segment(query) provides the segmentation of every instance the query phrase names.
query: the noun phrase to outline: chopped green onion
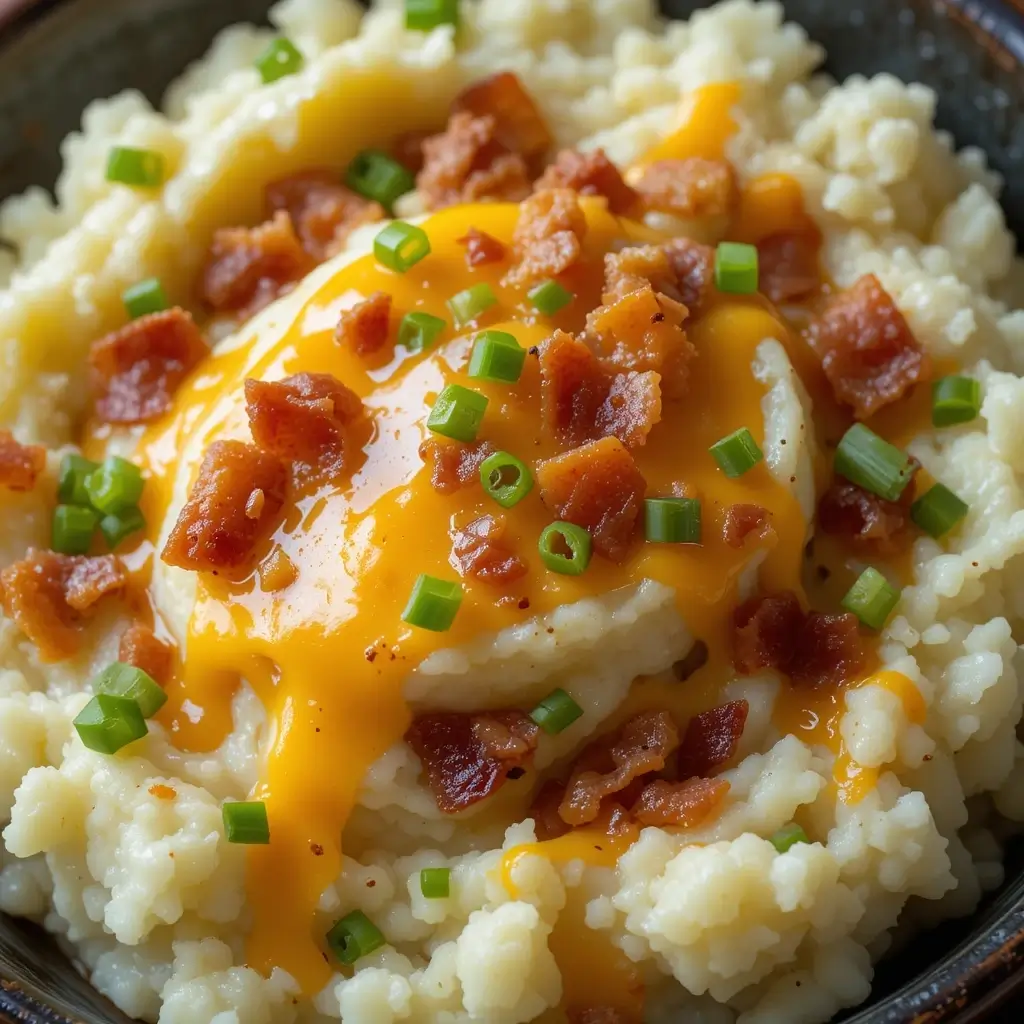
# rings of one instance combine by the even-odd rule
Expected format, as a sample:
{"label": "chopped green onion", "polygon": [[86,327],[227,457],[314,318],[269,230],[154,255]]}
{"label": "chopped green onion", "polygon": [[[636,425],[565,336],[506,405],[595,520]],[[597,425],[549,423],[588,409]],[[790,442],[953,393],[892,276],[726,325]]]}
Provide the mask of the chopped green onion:
{"label": "chopped green onion", "polygon": [[837,473],[853,483],[889,501],[897,501],[912,478],[914,469],[911,459],[903,452],[880,437],[861,423],[855,423],[845,434],[837,447],[834,466]]}
{"label": "chopped green onion", "polygon": [[113,754],[128,744],[146,735],[148,730],[142,711],[134,700],[108,694],[98,694],[93,696],[72,722],[83,744],[89,749],[106,754]]}
{"label": "chopped green onion", "polygon": [[807,844],[809,840],[804,830],[798,824],[791,823],[778,830],[769,840],[779,853],[785,853],[796,844],[800,843]]}
{"label": "chopped green onion", "polygon": [[431,253],[430,241],[426,233],[420,228],[402,221],[395,220],[389,224],[378,233],[374,240],[374,254],[379,263],[398,273],[404,273]]}
{"label": "chopped green onion", "polygon": [[538,312],[546,316],[552,316],[571,303],[575,297],[573,293],[569,291],[556,281],[548,280],[536,286],[528,292],[527,296]]}
{"label": "chopped green onion", "polygon": [[915,524],[934,538],[938,539],[947,533],[966,517],[970,507],[946,486],[939,482],[911,505],[911,518]]}
{"label": "chopped green onion", "polygon": [[560,521],[551,524],[544,529],[540,536],[538,546],[542,561],[549,570],[564,575],[580,575],[587,569],[591,558],[592,542],[589,533],[584,529],[574,524]]}
{"label": "chopped green onion", "polygon": [[467,443],[475,440],[488,404],[487,397],[477,392],[458,385],[448,385],[441,391],[432,408],[427,420],[427,428],[435,433]]}
{"label": "chopped green onion", "polygon": [[716,442],[709,450],[722,470],[729,478],[736,478],[746,473],[763,459],[763,453],[750,431],[746,428],[742,428]]}
{"label": "chopped green onion", "polygon": [[134,285],[123,292],[122,299],[129,316],[133,319],[168,309],[169,303],[163,290],[160,280],[156,278],[149,278]]}
{"label": "chopped green onion", "polygon": [[545,732],[552,735],[560,733],[582,716],[583,710],[564,689],[558,688],[542,700],[530,713],[530,718]]}
{"label": "chopped green onion", "polygon": [[398,343],[412,352],[424,351],[430,348],[448,324],[444,319],[422,312],[411,312],[404,317],[400,323],[398,333]]}
{"label": "chopped green onion", "polygon": [[87,553],[99,518],[93,510],[85,507],[68,505],[57,505],[54,510],[52,520],[51,548],[56,552],[70,555]]}
{"label": "chopped green onion", "polygon": [[439,26],[449,24],[458,26],[459,19],[458,0],[406,0],[405,9],[406,27],[412,30],[429,31]]}
{"label": "chopped green onion", "polygon": [[448,898],[450,894],[450,869],[446,867],[426,868],[420,870],[420,887],[422,895],[428,899]]}
{"label": "chopped green onion", "polygon": [[165,172],[165,163],[163,155],[157,152],[129,147],[114,146],[110,151],[106,169],[106,177],[108,181],[143,187],[157,187],[163,183]]}
{"label": "chopped green onion", "polygon": [[448,300],[447,304],[452,313],[457,326],[464,326],[476,320],[488,309],[496,304],[498,300],[491,287],[486,283],[480,283],[454,295]]}
{"label": "chopped green onion", "polygon": [[939,428],[968,422],[976,418],[980,411],[982,403],[980,381],[970,377],[954,375],[945,377],[932,383],[932,423]]}
{"label": "chopped green onion", "polygon": [[350,965],[384,945],[386,940],[383,934],[368,918],[362,911],[356,910],[337,921],[328,932],[326,938],[328,944],[336,956],[343,964]]}
{"label": "chopped green onion", "polygon": [[851,612],[865,625],[876,630],[881,630],[899,601],[901,595],[900,591],[892,586],[883,574],[872,567],[868,567],[863,571],[842,600],[842,607]]}
{"label": "chopped green onion", "polygon": [[499,451],[488,457],[480,466],[480,479],[485,492],[502,507],[511,508],[520,502],[533,489],[534,481],[531,471],[524,463],[507,452]]}
{"label": "chopped green onion", "polygon": [[715,265],[715,284],[720,292],[735,294],[752,294],[757,292],[759,279],[759,264],[758,251],[755,246],[743,243],[723,242],[717,246]]}
{"label": "chopped green onion", "polygon": [[265,804],[261,801],[228,801],[222,805],[222,815],[227,842],[235,844],[259,844],[264,845],[270,843],[268,815]]}
{"label": "chopped green onion", "polygon": [[86,486],[86,478],[100,466],[100,465],[77,454],[68,454],[63,457],[60,468],[57,496],[60,503],[85,507],[91,505]]}
{"label": "chopped green onion", "polygon": [[411,625],[435,632],[445,632],[452,626],[462,600],[463,592],[461,584],[439,579],[422,573],[416,581],[407,604],[402,614],[402,620]]}
{"label": "chopped green onion", "polygon": [[110,456],[87,479],[85,484],[91,505],[98,511],[105,514],[115,514],[136,506],[143,492],[144,484],[140,468],[131,462],[117,456]]}
{"label": "chopped green onion", "polygon": [[378,202],[389,211],[398,198],[415,188],[415,179],[410,171],[387,154],[378,150],[364,150],[353,159],[346,172],[345,182],[348,187],[362,196]]}
{"label": "chopped green onion", "polygon": [[474,343],[467,372],[471,378],[510,383],[516,383],[521,376],[527,354],[512,334],[503,331],[487,330],[479,333]]}
{"label": "chopped green onion", "polygon": [[133,665],[120,662],[114,662],[106,667],[93,682],[94,692],[131,699],[137,703],[144,717],[148,719],[155,715],[167,700],[167,695],[157,682],[143,670]]}
{"label": "chopped green onion", "polygon": [[648,542],[657,543],[675,543],[700,544],[702,532],[701,513],[701,504],[698,499],[680,498],[653,498],[645,500],[645,537]]}
{"label": "chopped green onion", "polygon": [[115,550],[123,540],[145,528],[146,524],[143,514],[137,507],[131,507],[119,513],[104,516],[99,523],[100,530],[103,535],[110,550]]}
{"label": "chopped green onion", "polygon": [[259,72],[264,84],[269,84],[289,75],[296,73],[303,67],[304,59],[302,54],[288,38],[278,37],[271,42],[268,46],[255,60],[255,66]]}

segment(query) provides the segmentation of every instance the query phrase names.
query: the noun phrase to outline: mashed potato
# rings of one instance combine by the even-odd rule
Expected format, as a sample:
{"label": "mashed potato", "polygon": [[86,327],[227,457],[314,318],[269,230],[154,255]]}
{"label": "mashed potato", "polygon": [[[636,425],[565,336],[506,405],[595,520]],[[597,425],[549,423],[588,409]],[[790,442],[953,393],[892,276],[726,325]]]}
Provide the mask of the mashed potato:
{"label": "mashed potato", "polygon": [[[145,469],[146,534],[117,551],[145,597],[97,602],[69,655],[55,660],[27,637],[9,577],[0,633],[0,909],[41,921],[88,970],[93,984],[130,1016],[163,1024],[354,1024],[692,1019],[725,1024],[820,1024],[869,997],[873,968],[896,932],[967,914],[1003,879],[1001,840],[1024,819],[1017,642],[1024,603],[1023,313],[1007,303],[1020,271],[985,159],[933,129],[934,94],[885,75],[836,83],[815,72],[824,54],[770,2],[726,0],[682,23],[664,23],[639,0],[463,0],[460,29],[406,30],[402,3],[378,0],[368,14],[353,0],[285,0],[272,10],[273,30],[233,26],[171,88],[159,112],[134,91],[90,104],[65,149],[55,200],[38,188],[0,205],[0,236],[17,245],[0,294],[0,426],[48,452],[33,488],[1,490],[0,566],[48,546],[62,458],[128,456]],[[669,394],[672,370],[658,363],[660,423],[633,453],[652,495],[703,499],[706,555],[658,544],[617,563],[597,553],[583,576],[555,575],[484,600],[471,582],[449,633],[395,629],[417,573],[454,578],[445,523],[484,497],[436,493],[418,454],[426,412],[467,360],[476,331],[449,330],[429,352],[366,357],[334,342],[333,329],[373,291],[450,320],[445,300],[470,283],[491,282],[505,314],[483,323],[542,349],[555,326],[578,332],[599,298],[602,255],[678,237],[757,242],[795,225],[818,245],[827,289],[794,303],[719,296],[683,325],[693,350],[682,399]],[[435,213],[423,187],[400,197],[394,211],[431,237],[431,257],[400,278],[369,255],[381,224],[368,224],[258,314],[226,309],[200,323],[215,349],[179,387],[165,415],[141,427],[97,425],[85,379],[91,345],[125,325],[124,290],[157,277],[169,301],[202,315],[196,285],[221,229],[261,222],[265,186],[315,166],[341,173],[359,150],[386,149],[405,131],[439,132],[457,95],[497,70],[513,71],[537,103],[558,149],[603,150],[634,186],[657,158],[727,159],[736,177],[730,216],[663,208],[620,222],[600,196],[580,199],[581,266],[597,268],[597,285],[567,272],[560,279],[595,299],[570,323],[536,315],[501,279],[511,264],[466,271],[460,236],[477,226],[515,254],[516,206],[461,204]],[[939,481],[968,506],[962,522],[937,540],[917,529],[884,557],[814,531],[836,444],[848,425],[799,332],[873,274],[938,377],[961,374],[980,382],[980,413],[955,426],[933,427],[927,382],[867,421],[920,464],[917,495]],[[243,381],[329,371],[353,390],[375,426],[350,444],[347,487],[287,505],[254,574],[222,576],[160,559],[213,442],[251,442]],[[545,782],[569,780],[581,750],[644,714],[668,708],[681,730],[701,712],[744,704],[742,734],[699,780],[716,784],[714,812],[657,824],[592,819],[554,839],[537,798]],[[831,613],[868,564],[903,588],[881,631],[860,630],[866,657],[841,685],[814,685],[814,650],[737,669],[729,652],[736,604],[789,590]],[[535,707],[554,692],[568,692],[578,716],[535,746],[497,792],[450,813],[408,723]],[[111,755],[86,746],[74,724],[129,627],[146,616],[181,655],[146,735]],[[519,390],[459,377],[491,398],[481,437],[540,462],[557,457],[538,412],[542,385],[530,354]],[[139,190],[106,180],[112,145],[159,151],[166,165],[162,187]],[[534,494],[505,515],[533,573],[551,484],[539,471]],[[743,425],[766,463],[732,481],[706,457],[708,442]],[[266,847],[227,841],[223,806],[264,800],[272,837]],[[769,512],[771,528],[735,547],[718,539],[724,509],[742,501]],[[358,911],[380,936],[365,955],[340,960],[324,935]],[[298,72],[263,85],[253,62],[282,34],[305,58]],[[448,869],[448,896],[424,895],[423,869]],[[274,489],[263,483],[251,520],[260,522]]]}

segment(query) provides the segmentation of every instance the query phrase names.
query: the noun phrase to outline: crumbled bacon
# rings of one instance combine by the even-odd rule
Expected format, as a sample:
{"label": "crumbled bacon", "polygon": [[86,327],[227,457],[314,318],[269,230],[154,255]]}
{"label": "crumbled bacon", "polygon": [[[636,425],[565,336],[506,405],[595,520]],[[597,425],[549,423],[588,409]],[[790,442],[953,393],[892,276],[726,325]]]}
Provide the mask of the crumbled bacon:
{"label": "crumbled bacon", "polygon": [[856,617],[852,614],[830,615],[812,612],[808,615],[799,638],[799,645],[793,663],[789,666],[788,674],[794,683],[811,686],[838,686],[858,676],[865,665],[865,652]]}
{"label": "crumbled bacon", "polygon": [[340,250],[349,234],[358,226],[384,219],[385,211],[379,203],[362,197],[341,184],[334,173],[328,170],[312,169],[269,183],[265,191],[267,206],[272,216],[282,209],[289,215],[303,249],[318,263]]}
{"label": "crumbled bacon", "polygon": [[9,431],[0,430],[0,486],[12,491],[23,492],[32,491],[38,477],[45,469],[46,461],[46,451],[44,447],[20,444]]}
{"label": "crumbled bacon", "polygon": [[[363,415],[363,404],[358,396],[330,374],[300,373],[274,382],[246,379],[244,386],[247,413],[253,438],[259,447],[285,460],[301,463],[328,476],[340,474],[352,449],[351,428]],[[259,519],[264,510],[266,495],[259,504],[246,512],[252,518]]]}
{"label": "crumbled bacon", "polygon": [[728,213],[738,197],[734,172],[727,162],[696,157],[681,160],[669,159],[657,161],[644,167],[634,187],[648,207],[686,219],[693,219],[718,216]]}
{"label": "crumbled bacon", "polygon": [[597,195],[605,197],[610,211],[617,214],[628,214],[637,204],[638,195],[625,181],[616,167],[601,148],[585,154],[568,148],[559,152],[554,162],[548,166],[541,177],[535,184],[535,189],[566,188],[571,189],[582,195]]}
{"label": "crumbled bacon", "polygon": [[463,576],[471,576],[484,581],[503,585],[520,578],[526,574],[527,566],[503,540],[507,525],[503,516],[484,515],[472,521],[463,528],[452,528],[453,545],[450,560],[453,568]]}
{"label": "crumbled bacon", "polygon": [[874,275],[868,274],[859,279],[852,287],[833,296],[822,314],[811,325],[807,333],[808,342],[822,361],[822,366],[838,401],[852,408],[857,419],[866,419],[882,407],[898,400],[914,385],[929,378],[930,361],[914,337],[902,314]]}
{"label": "crumbled bacon", "polygon": [[559,814],[568,825],[579,826],[594,821],[601,811],[601,802],[609,796],[623,793],[637,780],[648,773],[662,770],[679,742],[678,731],[670,716],[664,711],[649,711],[637,715],[625,723],[610,743],[599,741],[586,749],[575,767],[559,809]]}
{"label": "crumbled bacon", "polygon": [[422,168],[424,163],[423,142],[435,133],[428,131],[418,129],[400,133],[393,141],[390,148],[390,155],[412,173],[416,176]]}
{"label": "crumbled bacon", "polygon": [[96,415],[102,422],[126,424],[144,422],[162,415],[170,408],[172,396],[187,374],[207,352],[207,347],[190,314],[179,307],[136,318],[122,328],[92,343],[89,354],[89,360],[93,389],[96,394]]}
{"label": "crumbled bacon", "polygon": [[686,238],[677,238],[663,245],[674,279],[674,290],[668,294],[685,305],[691,317],[700,316],[713,290],[715,253],[712,248]]}
{"label": "crumbled bacon", "polygon": [[856,545],[884,554],[895,553],[910,539],[910,506],[913,499],[913,487],[908,485],[897,502],[888,501],[850,482],[836,478],[820,500],[818,511],[818,524],[824,533],[841,536]]}
{"label": "crumbled bacon", "polygon": [[338,344],[349,347],[360,356],[366,356],[379,351],[388,340],[391,308],[391,294],[377,291],[348,309],[341,312],[335,331],[335,339]]}
{"label": "crumbled bacon", "polygon": [[521,203],[518,220],[513,236],[513,245],[517,263],[504,278],[504,284],[515,287],[525,287],[556,276],[575,264],[582,252],[581,242],[586,233],[587,223],[575,192],[567,189],[549,189],[536,193]]}
{"label": "crumbled bacon", "polygon": [[120,638],[118,660],[141,669],[162,686],[166,685],[172,675],[173,657],[173,650],[171,646],[158,638],[149,627],[141,623],[133,623]]}
{"label": "crumbled bacon", "polygon": [[556,838],[569,832],[572,828],[560,817],[559,808],[566,789],[565,784],[554,779],[547,779],[535,796],[528,813],[533,820],[538,841],[544,841]]}
{"label": "crumbled bacon", "polygon": [[644,445],[651,430],[661,419],[662,409],[660,374],[652,372],[630,372],[617,374],[613,377],[607,396],[598,411],[596,422],[596,436],[615,436],[628,448]]}
{"label": "crumbled bacon", "polygon": [[632,456],[616,437],[606,437],[583,445],[573,450],[539,463],[536,468],[539,488],[543,502],[559,519],[576,524],[590,532],[595,550],[614,561],[620,561],[625,557],[635,533],[641,512],[646,484]]}
{"label": "crumbled bacon", "polygon": [[521,712],[512,710],[475,713],[442,712],[426,714],[416,718],[405,734],[405,739],[423,764],[429,786],[440,809],[445,813],[455,813],[489,796],[504,783],[510,771],[528,766],[537,743],[538,727]]}
{"label": "crumbled bacon", "polygon": [[465,258],[467,267],[471,268],[501,261],[505,255],[505,247],[499,240],[484,232],[480,231],[474,227],[469,229],[466,235],[457,239],[457,244],[464,246],[466,250]]}
{"label": "crumbled bacon", "polygon": [[200,292],[204,300],[218,312],[235,312],[251,315],[270,303],[308,272],[313,267],[313,261],[300,242],[287,212],[279,209],[271,219],[254,228],[237,227],[217,229],[200,280]]}
{"label": "crumbled bacon", "polygon": [[111,555],[93,557],[64,555],[45,550],[29,549],[24,559],[0,571],[0,595],[7,612],[26,636],[37,645],[44,661],[56,661],[71,657],[78,648],[82,615],[103,597],[123,590],[127,583],[127,576],[119,561]]}
{"label": "crumbled bacon", "polygon": [[645,787],[639,799],[632,807],[632,815],[641,825],[662,827],[669,826],[692,828],[703,823],[720,808],[730,788],[730,784],[722,779],[691,778],[681,782],[671,782],[664,780],[655,780]]}
{"label": "crumbled bacon", "polygon": [[605,255],[605,281],[603,301],[607,305],[649,284],[658,293],[686,307],[689,316],[699,316],[712,290],[714,259],[714,249],[686,238],[677,238],[662,245],[633,246]]}
{"label": "crumbled bacon", "polygon": [[453,441],[446,441],[436,437],[429,437],[420,444],[418,451],[421,459],[430,466],[432,487],[441,494],[452,493],[468,482],[478,479],[480,466],[496,450],[490,442],[482,441],[467,445]]}
{"label": "crumbled bacon", "polygon": [[755,533],[763,539],[771,532],[771,513],[759,505],[739,503],[727,507],[723,524],[723,539],[728,546],[738,549],[743,547],[748,537]]}
{"label": "crumbled bacon", "polygon": [[736,700],[700,713],[690,719],[679,749],[678,762],[678,778],[706,777],[713,771],[729,761],[735,752],[743,732],[749,711],[749,703],[745,700]]}
{"label": "crumbled bacon", "polygon": [[817,229],[810,227],[806,230],[779,233],[757,242],[759,258],[759,290],[775,303],[790,302],[805,298],[818,290],[822,281],[819,260],[821,236]]}
{"label": "crumbled bacon", "polygon": [[[284,501],[287,484],[287,468],[279,457],[250,444],[232,440],[221,440],[210,444],[188,498],[181,510],[161,555],[166,563],[188,569],[213,571],[240,567],[250,559],[260,537],[276,517]],[[249,498],[256,489],[263,492],[264,500],[260,518],[254,519],[245,514]]]}

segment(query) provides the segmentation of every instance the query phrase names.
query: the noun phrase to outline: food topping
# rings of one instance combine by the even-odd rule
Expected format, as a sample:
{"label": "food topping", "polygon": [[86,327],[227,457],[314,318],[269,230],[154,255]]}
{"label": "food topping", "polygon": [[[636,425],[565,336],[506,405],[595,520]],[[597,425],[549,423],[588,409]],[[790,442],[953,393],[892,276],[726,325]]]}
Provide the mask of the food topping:
{"label": "food topping", "polygon": [[485,441],[468,444],[444,440],[439,437],[428,437],[419,445],[419,455],[430,467],[432,487],[441,494],[453,493],[461,486],[477,479],[481,465],[494,451],[493,445]]}
{"label": "food topping", "polygon": [[738,194],[734,173],[730,164],[723,161],[694,157],[682,160],[660,160],[647,165],[634,183],[634,187],[648,207],[688,220],[720,216],[731,211]]}
{"label": "food topping", "polygon": [[826,533],[840,536],[857,546],[884,554],[894,553],[909,541],[910,507],[914,488],[906,487],[897,501],[888,501],[853,483],[837,477],[819,501],[817,525]]}
{"label": "food topping", "polygon": [[165,685],[170,679],[173,669],[174,652],[170,645],[156,636],[152,629],[142,623],[136,622],[131,625],[121,637],[118,655],[119,662],[132,665],[141,669],[160,685]]}
{"label": "food topping", "polygon": [[758,242],[760,290],[775,303],[787,303],[806,298],[818,291],[822,282],[819,255],[821,236],[817,229],[811,227],[806,230],[774,234]]}
{"label": "food topping", "polygon": [[750,706],[746,700],[735,700],[700,713],[690,719],[679,749],[677,766],[680,779],[705,777],[728,762],[734,755],[745,726]]}
{"label": "food topping", "polygon": [[339,321],[335,331],[335,338],[338,343],[352,348],[358,355],[365,356],[374,353],[381,349],[388,340],[391,308],[391,296],[383,292],[376,292],[350,308],[341,312]]}
{"label": "food topping", "polygon": [[645,787],[631,810],[633,816],[639,824],[646,826],[693,828],[701,824],[718,811],[730,789],[729,782],[721,779],[691,778],[681,782],[670,782],[659,778]]}
{"label": "food topping", "polygon": [[472,227],[466,235],[458,239],[458,243],[466,248],[465,258],[467,267],[472,268],[502,261],[505,256],[505,248],[502,243],[488,234]]}
{"label": "food topping", "polygon": [[607,157],[604,151],[600,149],[585,153],[570,149],[560,151],[554,162],[549,165],[534,186],[538,190],[567,188],[585,196],[597,195],[605,198],[612,213],[625,215],[635,210],[638,198],[636,191],[627,184],[618,169]]}
{"label": "food topping", "polygon": [[504,279],[505,285],[525,287],[556,276],[572,267],[581,255],[581,242],[587,231],[587,223],[575,192],[569,189],[548,189],[536,193],[521,203],[513,240],[514,254],[517,262]]}
{"label": "food topping", "polygon": [[451,532],[453,544],[450,561],[453,567],[463,576],[471,576],[487,582],[503,585],[525,576],[528,565],[502,540],[508,526],[503,516],[485,515],[472,521],[462,528],[453,528]]}
{"label": "food topping", "polygon": [[25,492],[33,489],[39,475],[44,472],[46,464],[46,449],[40,446],[20,444],[9,431],[0,430],[0,487],[13,491]]}
{"label": "food topping", "polygon": [[741,549],[749,536],[754,535],[763,539],[772,531],[771,515],[767,509],[753,504],[740,503],[729,506],[726,510],[723,525],[723,538],[730,547]]}

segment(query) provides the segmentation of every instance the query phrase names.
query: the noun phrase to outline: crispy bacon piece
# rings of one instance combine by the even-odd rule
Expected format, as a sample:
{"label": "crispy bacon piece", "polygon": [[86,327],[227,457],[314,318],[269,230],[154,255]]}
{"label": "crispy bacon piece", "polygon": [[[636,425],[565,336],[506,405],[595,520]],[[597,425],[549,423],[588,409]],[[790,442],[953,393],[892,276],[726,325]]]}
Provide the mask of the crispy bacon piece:
{"label": "crispy bacon piece", "polygon": [[567,189],[549,189],[536,193],[521,203],[518,221],[513,236],[514,251],[517,263],[505,276],[503,283],[515,287],[525,287],[556,276],[575,264],[581,254],[581,242],[587,231],[587,223],[575,192]]}
{"label": "crispy bacon piece", "polygon": [[859,279],[852,287],[833,296],[823,312],[810,326],[807,333],[808,342],[822,361],[822,366],[838,401],[852,408],[857,419],[864,420],[883,407],[898,400],[914,385],[928,379],[931,371],[930,361],[917,342],[899,309],[874,275],[868,274]]}
{"label": "crispy bacon piece", "polygon": [[463,577],[470,576],[487,582],[503,585],[520,578],[526,574],[527,566],[518,555],[507,546],[503,539],[508,524],[503,516],[483,515],[461,528],[452,529],[453,545],[449,562]]}
{"label": "crispy bacon piece", "polygon": [[842,536],[853,544],[883,554],[892,554],[910,540],[910,508],[913,498],[913,487],[907,486],[897,502],[887,501],[850,482],[836,478],[820,500],[818,512],[818,524],[824,533]]}
{"label": "crispy bacon piece", "polygon": [[510,152],[498,139],[497,121],[493,116],[475,117],[467,111],[453,113],[444,132],[427,138],[422,143],[424,163],[417,177],[417,187],[429,209],[437,209],[457,203],[489,199],[518,201],[529,195],[530,187],[525,161],[519,154]]}
{"label": "crispy bacon piece", "polygon": [[[275,382],[246,379],[244,386],[247,413],[253,438],[259,447],[287,461],[299,462],[330,477],[343,472],[352,447],[351,428],[362,418],[364,409],[360,398],[332,375],[300,373]],[[262,510],[256,507],[255,511],[257,520]]]}
{"label": "crispy bacon piece", "polygon": [[630,453],[616,437],[606,437],[583,445],[573,450],[539,463],[536,468],[540,493],[545,505],[561,520],[574,523],[590,532],[595,550],[614,561],[621,561],[626,555],[636,531],[641,512],[646,483]]}
{"label": "crispy bacon piece", "polygon": [[455,813],[487,797],[503,785],[510,771],[528,766],[537,744],[538,728],[527,716],[517,710],[474,713],[445,712],[425,714],[416,718],[405,734],[405,739],[423,764],[429,786],[441,811],[445,813]]}
{"label": "crispy bacon piece", "polygon": [[806,230],[780,233],[768,237],[757,243],[759,258],[759,290],[775,303],[790,302],[805,298],[818,290],[822,282],[819,255],[822,238],[817,229],[809,226]]}
{"label": "crispy bacon piece", "polygon": [[457,239],[457,243],[466,248],[465,260],[469,269],[503,260],[505,255],[505,247],[499,240],[475,228],[470,228],[466,235]]}
{"label": "crispy bacon piece", "polygon": [[730,783],[722,779],[691,778],[681,782],[671,782],[664,780],[655,780],[645,787],[639,799],[632,808],[633,817],[642,825],[663,827],[670,826],[691,828],[700,825],[719,810],[730,788]]}
{"label": "crispy bacon piece", "polygon": [[127,576],[120,562],[112,555],[93,557],[64,555],[45,550],[29,549],[24,559],[0,571],[0,595],[7,612],[26,636],[37,645],[44,661],[56,661],[68,658],[78,650],[82,615],[103,597],[123,590],[127,583]]}
{"label": "crispy bacon piece", "polygon": [[[188,498],[181,510],[161,555],[164,562],[187,569],[214,571],[241,567],[250,559],[259,539],[276,517],[284,501],[287,484],[287,468],[280,458],[253,445],[233,440],[222,440],[210,444]],[[257,490],[263,493],[263,501],[258,515],[250,516],[248,509],[250,498]]]}
{"label": "crispy bacon piece", "polygon": [[416,176],[422,168],[424,163],[423,142],[436,132],[417,129],[401,133],[393,140],[390,149],[391,156]]}
{"label": "crispy bacon piece", "polygon": [[617,214],[627,214],[636,207],[638,198],[636,191],[627,184],[616,167],[601,148],[588,153],[567,149],[559,152],[554,162],[549,165],[535,185],[535,189],[567,188],[585,196],[596,195],[605,197],[610,211]]}
{"label": "crispy bacon piece", "polygon": [[569,832],[571,828],[560,816],[559,809],[566,787],[564,783],[554,779],[549,779],[544,782],[534,798],[529,811],[529,816],[533,819],[538,841],[543,841],[556,838]]}
{"label": "crispy bacon piece", "polygon": [[858,676],[865,665],[865,652],[856,617],[852,614],[830,615],[812,612],[807,617],[799,638],[799,644],[793,663],[789,666],[788,674],[795,684],[813,686],[838,686]]}
{"label": "crispy bacon piece", "polygon": [[729,761],[735,752],[743,732],[749,711],[749,703],[745,700],[736,700],[700,713],[690,719],[679,750],[678,761],[678,778],[707,777],[713,771]]}
{"label": "crispy bacon piece", "polygon": [[350,233],[357,227],[384,219],[385,211],[379,203],[362,197],[341,184],[334,173],[325,169],[312,169],[269,183],[265,189],[266,203],[272,216],[282,209],[289,215],[302,247],[314,261],[320,262],[340,251]]}
{"label": "crispy bacon piece", "polygon": [[341,312],[335,331],[335,339],[338,344],[349,347],[360,356],[366,356],[379,351],[388,340],[391,308],[391,294],[378,291],[348,309]]}
{"label": "crispy bacon piece", "polygon": [[133,665],[143,670],[161,686],[165,686],[171,677],[173,664],[173,650],[170,645],[159,639],[149,627],[137,622],[131,625],[120,639],[118,661]]}
{"label": "crispy bacon piece", "polygon": [[668,294],[685,305],[691,317],[700,316],[713,290],[715,252],[712,248],[686,238],[676,238],[663,246],[674,276],[674,290]]}
{"label": "crispy bacon piece", "polygon": [[714,263],[714,249],[686,238],[678,238],[659,246],[633,246],[605,255],[605,283],[603,302],[609,304],[649,284],[658,293],[685,306],[690,316],[698,316],[712,291]]}
{"label": "crispy bacon piece", "polygon": [[189,313],[179,307],[143,316],[92,343],[89,354],[91,379],[96,398],[95,413],[102,422],[125,424],[149,421],[163,414],[170,408],[172,396],[187,374],[208,351],[202,336]]}
{"label": "crispy bacon piece", "polygon": [[432,487],[441,494],[453,493],[463,485],[479,478],[479,470],[482,463],[496,450],[490,442],[482,441],[469,445],[428,436],[420,445],[418,451],[424,462],[430,465]]}
{"label": "crispy bacon piece", "polygon": [[613,376],[607,396],[598,411],[595,423],[597,436],[615,436],[628,448],[638,447],[646,443],[647,436],[662,417],[661,376],[657,372],[630,372]]}
{"label": "crispy bacon piece", "polygon": [[624,724],[611,742],[599,741],[589,746],[577,763],[559,808],[559,815],[568,825],[579,826],[594,821],[600,813],[602,800],[613,795],[625,793],[634,781],[651,772],[662,770],[679,743],[678,731],[668,712],[650,711],[638,714]]}
{"label": "crispy bacon piece", "polygon": [[742,548],[750,534],[756,534],[763,539],[772,531],[771,514],[768,510],[758,505],[740,503],[731,505],[726,511],[723,526],[723,539],[728,546],[738,549]]}
{"label": "crispy bacon piece", "polygon": [[644,168],[634,187],[648,207],[686,219],[693,219],[720,216],[729,212],[735,203],[738,193],[733,168],[725,161],[692,157],[684,160],[667,159],[653,162]]}
{"label": "crispy bacon piece", "polygon": [[27,492],[33,489],[39,475],[46,469],[46,449],[40,446],[20,444],[9,431],[0,430],[0,486],[16,492]]}

